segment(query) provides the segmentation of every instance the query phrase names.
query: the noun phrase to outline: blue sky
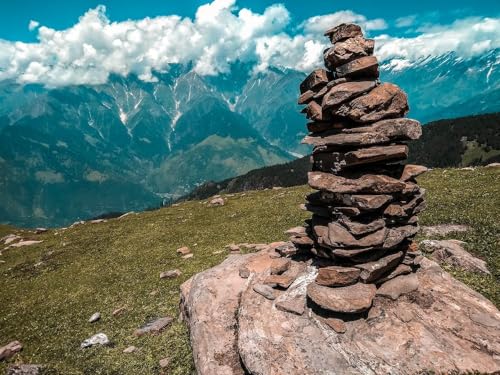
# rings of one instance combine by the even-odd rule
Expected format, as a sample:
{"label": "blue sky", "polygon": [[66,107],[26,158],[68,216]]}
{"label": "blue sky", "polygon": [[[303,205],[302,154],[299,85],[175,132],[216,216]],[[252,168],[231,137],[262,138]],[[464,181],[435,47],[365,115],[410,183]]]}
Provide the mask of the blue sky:
{"label": "blue sky", "polygon": [[305,72],[322,65],[322,53],[329,41],[323,35],[324,30],[343,22],[354,22],[362,27],[366,36],[375,39],[375,54],[381,62],[404,68],[421,59],[453,52],[460,58],[468,58],[500,47],[500,0],[407,1],[317,1],[293,0],[282,2],[255,0],[170,1],[164,0],[69,0],[61,1],[20,0],[0,2],[0,80],[12,79],[22,83],[39,83],[49,86],[105,83],[111,74],[127,75],[134,74],[144,81],[155,80],[155,72],[167,70],[172,63],[192,63],[194,71],[201,75],[215,75],[227,72],[235,61],[252,63],[254,72],[262,71],[271,66],[281,66]]}
{"label": "blue sky", "polygon": [[[186,17],[193,17],[198,7],[208,1],[200,0],[51,0],[46,1],[34,0],[21,0],[11,1],[7,0],[0,3],[0,38],[13,41],[35,41],[37,36],[36,32],[27,30],[30,20],[35,20],[42,24],[58,30],[68,28],[77,22],[79,17],[89,9],[94,8],[101,4],[106,6],[109,18],[113,21],[119,21],[174,14]],[[455,19],[467,16],[500,16],[500,0],[460,0],[376,1],[372,0],[338,1],[339,0],[319,1],[290,0],[282,2],[291,13],[292,21],[297,24],[310,17],[348,9],[371,18],[382,18],[392,22],[401,17],[416,15],[424,20],[438,24],[450,23]],[[265,8],[281,1],[247,0],[237,1],[238,7],[246,7],[261,14]],[[403,33],[402,29],[392,28],[393,24],[389,23],[390,29],[394,34]]]}

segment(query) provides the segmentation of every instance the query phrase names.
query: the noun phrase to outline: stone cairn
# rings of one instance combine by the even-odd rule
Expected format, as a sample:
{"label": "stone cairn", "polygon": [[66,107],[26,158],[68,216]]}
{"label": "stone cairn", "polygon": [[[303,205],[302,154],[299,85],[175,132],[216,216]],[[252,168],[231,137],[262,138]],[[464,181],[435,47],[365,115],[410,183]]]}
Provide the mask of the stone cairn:
{"label": "stone cairn", "polygon": [[304,208],[313,214],[304,229],[300,227],[290,231],[292,241],[296,248],[312,252],[318,267],[316,281],[308,285],[307,295],[315,303],[326,310],[343,314],[357,314],[368,311],[380,285],[398,276],[415,272],[422,257],[411,240],[418,231],[418,214],[425,206],[424,197],[425,191],[417,185],[415,177],[426,171],[426,167],[401,163],[408,157],[407,141],[419,139],[421,132],[420,122],[404,117],[409,110],[406,93],[392,83],[380,83],[377,57],[373,56],[374,40],[365,39],[360,27],[354,24],[341,24],[325,32],[334,46],[324,50],[325,69],[316,69],[301,83],[299,104],[307,105],[302,111],[310,121],[307,126],[310,133],[302,142],[314,146],[311,158],[312,170],[308,175],[309,186],[318,191],[307,196]]}

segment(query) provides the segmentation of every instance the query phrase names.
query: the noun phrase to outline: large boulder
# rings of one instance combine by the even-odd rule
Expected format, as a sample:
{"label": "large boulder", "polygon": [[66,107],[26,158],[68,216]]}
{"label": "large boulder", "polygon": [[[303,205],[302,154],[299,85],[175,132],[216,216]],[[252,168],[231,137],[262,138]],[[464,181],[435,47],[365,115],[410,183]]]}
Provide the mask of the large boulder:
{"label": "large boulder", "polygon": [[[200,375],[225,374],[294,375],[311,374],[408,374],[429,372],[442,373],[477,371],[483,373],[500,372],[500,313],[491,302],[453,278],[435,263],[425,258],[421,262],[421,267],[414,275],[397,277],[374,297],[368,314],[343,321],[328,315],[314,304],[305,305],[308,286],[314,282],[318,272],[316,266],[309,264],[286,291],[275,289],[277,299],[271,300],[254,291],[254,285],[259,284],[269,275],[274,254],[264,251],[248,255],[232,255],[221,264],[190,279],[181,288],[184,317],[189,328],[196,368]],[[243,265],[251,271],[249,279],[240,278],[238,271]]]}

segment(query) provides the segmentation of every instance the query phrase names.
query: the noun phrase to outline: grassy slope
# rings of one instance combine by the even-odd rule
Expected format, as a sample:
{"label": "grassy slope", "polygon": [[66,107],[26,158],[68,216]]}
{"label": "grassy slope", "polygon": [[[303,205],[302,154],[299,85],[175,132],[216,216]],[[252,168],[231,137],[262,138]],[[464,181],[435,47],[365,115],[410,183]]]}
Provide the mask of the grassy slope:
{"label": "grassy slope", "polygon": [[[297,208],[308,188],[294,188],[239,194],[230,198],[224,207],[210,208],[200,202],[186,202],[179,206],[134,215],[100,224],[87,224],[64,230],[54,230],[42,235],[30,235],[45,240],[41,245],[4,251],[0,265],[0,345],[16,338],[24,343],[25,349],[14,360],[49,365],[55,374],[159,374],[158,360],[164,357],[171,358],[168,374],[190,374],[193,368],[187,330],[178,321],[159,336],[133,337],[133,330],[149,319],[167,314],[176,317],[178,313],[178,293],[180,284],[194,274],[221,262],[227,254],[213,254],[231,242],[267,242],[285,238],[283,231],[302,222],[308,215]],[[482,168],[474,171],[450,170],[436,170],[420,178],[421,184],[428,189],[429,208],[422,216],[422,224],[453,223],[470,224],[473,229],[468,234],[451,236],[469,242],[471,251],[487,259],[494,276],[482,277],[451,269],[456,275],[500,305],[500,253],[499,249],[500,169]],[[105,332],[114,343],[114,347],[82,350],[78,347],[82,340],[98,332]],[[159,272],[178,267],[183,273],[178,280],[159,280]],[[191,260],[181,260],[174,251],[182,245],[190,246],[196,255]],[[100,311],[103,317],[99,322],[91,324],[86,321],[94,311]],[[129,309],[122,316],[113,318],[111,312],[122,305]],[[141,350],[132,354],[122,354],[123,349],[130,345],[136,345]],[[0,227],[0,234],[10,232],[10,228]],[[6,364],[0,364],[1,372]]]}

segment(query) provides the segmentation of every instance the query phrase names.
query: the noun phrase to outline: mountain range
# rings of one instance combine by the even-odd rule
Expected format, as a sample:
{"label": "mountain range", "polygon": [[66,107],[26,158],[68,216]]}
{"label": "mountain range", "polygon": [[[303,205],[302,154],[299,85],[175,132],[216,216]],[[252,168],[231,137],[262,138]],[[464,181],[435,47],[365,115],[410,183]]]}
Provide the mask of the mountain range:
{"label": "mountain range", "polygon": [[[0,84],[0,222],[24,226],[43,226],[62,225],[110,211],[142,210],[187,193],[208,180],[216,181],[243,174],[255,168],[286,162],[307,154],[309,149],[299,143],[306,133],[305,122],[296,103],[299,84],[306,76],[300,72],[275,66],[264,72],[254,73],[249,64],[233,64],[229,73],[212,76],[201,76],[195,73],[190,65],[171,65],[167,72],[155,73],[154,82],[145,82],[132,75],[127,77],[111,76],[106,84],[70,86],[53,88],[5,80]],[[499,49],[466,60],[451,53],[410,63],[404,60],[385,61],[381,66],[381,80],[395,82],[408,93],[411,110],[409,116],[425,122],[471,114],[500,111]]]}

